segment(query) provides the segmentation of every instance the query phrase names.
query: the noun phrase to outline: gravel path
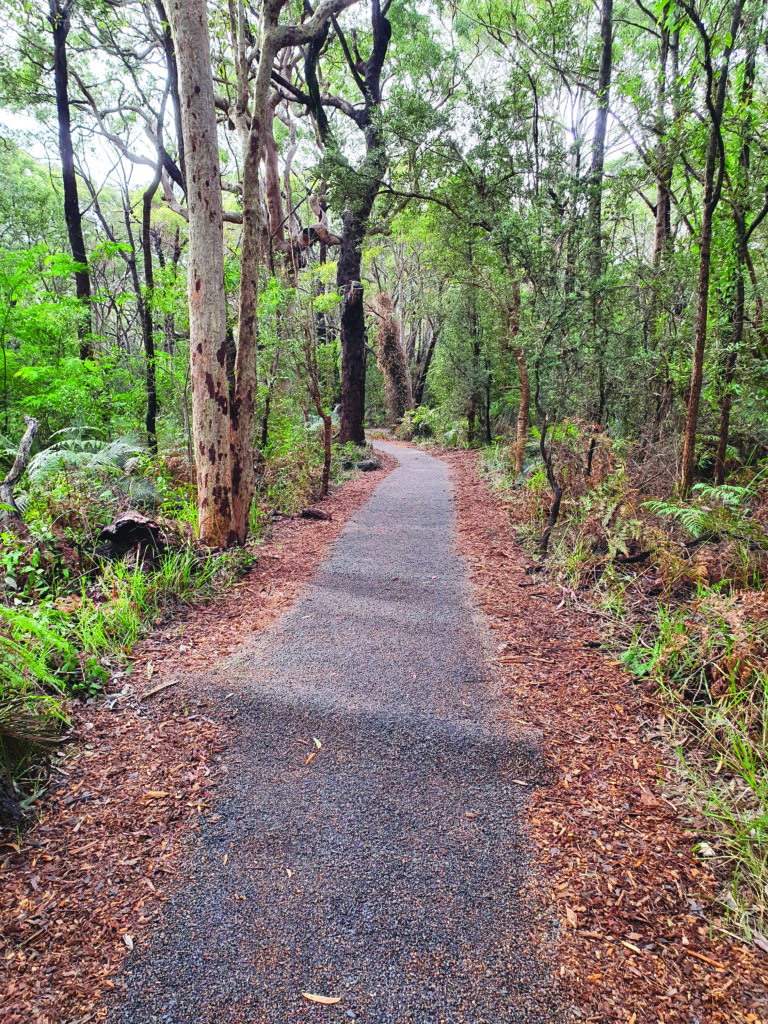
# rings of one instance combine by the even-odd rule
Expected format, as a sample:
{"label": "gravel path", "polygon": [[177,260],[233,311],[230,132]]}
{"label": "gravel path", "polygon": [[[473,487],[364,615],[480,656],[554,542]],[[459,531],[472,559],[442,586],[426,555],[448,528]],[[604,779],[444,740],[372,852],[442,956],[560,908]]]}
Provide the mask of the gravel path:
{"label": "gravel path", "polygon": [[[492,642],[471,601],[464,566],[453,548],[453,513],[448,469],[424,453],[381,444],[401,462],[349,524],[309,590],[278,623],[226,665],[238,703],[238,728],[216,810],[220,818],[203,826],[187,882],[167,903],[162,924],[130,957],[126,971],[127,991],[109,1018],[121,1024],[289,1024],[301,1021],[358,1021],[377,1024],[487,1024],[561,1021],[531,938],[536,916],[526,892],[528,849],[519,819],[526,792],[537,780],[537,750],[530,738],[510,736],[503,702],[492,692],[481,667],[480,645]],[[342,999],[328,1008],[301,998],[304,991]]]}

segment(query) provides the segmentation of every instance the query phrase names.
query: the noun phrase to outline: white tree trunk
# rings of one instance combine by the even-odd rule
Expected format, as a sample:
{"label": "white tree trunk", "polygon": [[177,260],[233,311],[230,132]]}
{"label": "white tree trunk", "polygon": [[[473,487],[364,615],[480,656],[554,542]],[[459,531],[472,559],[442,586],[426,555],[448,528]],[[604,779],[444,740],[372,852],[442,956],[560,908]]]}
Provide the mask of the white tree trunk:
{"label": "white tree trunk", "polygon": [[171,26],[179,72],[182,128],[185,146],[189,220],[189,259],[188,278],[193,440],[198,492],[199,539],[212,547],[226,547],[236,539],[232,526],[229,394],[226,373],[226,305],[224,279],[222,195],[206,4],[205,0],[168,0],[166,7]]}

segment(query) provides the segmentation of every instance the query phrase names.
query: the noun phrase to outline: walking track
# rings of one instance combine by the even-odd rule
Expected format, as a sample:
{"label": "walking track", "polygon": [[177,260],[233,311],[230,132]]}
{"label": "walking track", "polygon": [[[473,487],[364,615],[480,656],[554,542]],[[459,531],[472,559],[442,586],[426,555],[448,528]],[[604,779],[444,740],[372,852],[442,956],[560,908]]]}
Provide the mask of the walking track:
{"label": "walking track", "polygon": [[[302,1021],[360,1021],[369,1024],[490,1024],[561,1021],[531,935],[536,920],[525,888],[530,872],[521,812],[528,788],[537,782],[537,750],[530,738],[510,736],[504,702],[494,694],[481,665],[480,644],[492,642],[471,600],[464,565],[454,550],[451,487],[445,465],[421,452],[382,445],[401,462],[349,524],[309,590],[280,621],[225,667],[239,703],[237,736],[228,754],[215,820],[204,825],[185,883],[169,901],[157,931],[131,955],[126,972],[127,990],[109,1014],[115,1024],[285,1024]],[[330,1008],[307,1002],[302,991],[342,998]],[[220,675],[199,685],[221,687]]]}

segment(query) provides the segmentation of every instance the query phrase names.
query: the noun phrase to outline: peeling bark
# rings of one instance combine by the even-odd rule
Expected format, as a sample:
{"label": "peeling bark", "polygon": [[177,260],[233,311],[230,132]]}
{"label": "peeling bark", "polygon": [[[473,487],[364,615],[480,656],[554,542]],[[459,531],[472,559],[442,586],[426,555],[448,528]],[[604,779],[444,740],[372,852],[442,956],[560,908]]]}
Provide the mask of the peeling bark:
{"label": "peeling bark", "polygon": [[394,421],[401,420],[407,411],[413,409],[413,402],[410,377],[401,338],[401,325],[394,317],[392,301],[387,293],[383,292],[374,300],[373,308],[378,318],[377,345],[377,362],[385,378],[385,393],[391,416]]}

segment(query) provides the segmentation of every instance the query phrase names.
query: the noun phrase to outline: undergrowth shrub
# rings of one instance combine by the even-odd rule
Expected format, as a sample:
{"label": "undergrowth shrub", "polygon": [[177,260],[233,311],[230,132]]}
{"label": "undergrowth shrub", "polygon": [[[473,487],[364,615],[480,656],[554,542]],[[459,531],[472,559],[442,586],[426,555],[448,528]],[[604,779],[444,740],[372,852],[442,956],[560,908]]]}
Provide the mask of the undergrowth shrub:
{"label": "undergrowth shrub", "polygon": [[421,442],[434,442],[449,448],[465,442],[464,425],[458,423],[441,408],[432,408],[425,406],[421,406],[415,410],[407,412],[394,430],[395,437],[399,440]]}
{"label": "undergrowth shrub", "polygon": [[[586,602],[614,623],[607,645],[618,646],[625,663],[662,710],[706,838],[701,851],[718,857],[728,882],[721,895],[738,928],[768,928],[768,598],[765,587],[768,576],[768,463],[745,471],[722,488],[699,482],[686,500],[673,494],[674,476],[652,448],[645,463],[636,446],[626,450],[581,424],[565,423],[551,433],[553,471],[564,492],[559,519],[543,569],[563,587],[565,599]],[[536,552],[552,497],[540,457],[521,480],[512,473],[502,445],[485,453],[484,466],[495,487],[505,495],[522,542]],[[586,473],[591,438],[596,438],[591,472]]]}

